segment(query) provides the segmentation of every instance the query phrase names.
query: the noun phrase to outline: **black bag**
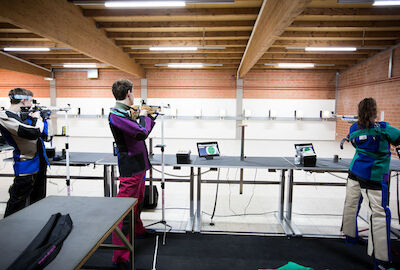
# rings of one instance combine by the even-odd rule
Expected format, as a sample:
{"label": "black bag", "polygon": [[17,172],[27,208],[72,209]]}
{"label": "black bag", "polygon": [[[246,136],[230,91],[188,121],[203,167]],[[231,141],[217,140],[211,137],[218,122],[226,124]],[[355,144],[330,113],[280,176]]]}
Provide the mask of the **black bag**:
{"label": "black bag", "polygon": [[150,204],[150,197],[149,190],[150,192],[150,187],[151,186],[147,185],[145,187],[145,192],[143,208],[146,209],[153,209],[157,207],[158,199],[158,191],[156,186],[154,184],[153,187],[153,202],[154,203]]}
{"label": "black bag", "polygon": [[49,220],[39,233],[22,253],[7,269],[10,270],[37,270],[44,269],[57,255],[61,249],[64,241],[70,233],[73,227],[73,223],[69,215],[70,214],[62,215],[58,213],[51,216]]}

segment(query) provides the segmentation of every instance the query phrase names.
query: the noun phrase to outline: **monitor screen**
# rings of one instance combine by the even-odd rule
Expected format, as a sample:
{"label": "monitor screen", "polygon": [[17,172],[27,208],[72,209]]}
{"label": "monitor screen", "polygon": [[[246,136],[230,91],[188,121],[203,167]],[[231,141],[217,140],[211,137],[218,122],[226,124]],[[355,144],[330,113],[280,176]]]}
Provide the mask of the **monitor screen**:
{"label": "monitor screen", "polygon": [[296,153],[302,153],[306,155],[308,154],[313,155],[315,154],[315,151],[312,143],[307,143],[303,144],[295,144]]}
{"label": "monitor screen", "polygon": [[208,157],[219,156],[220,154],[219,148],[217,142],[199,142],[201,143],[197,143],[197,145],[199,157]]}
{"label": "monitor screen", "polygon": [[396,148],[396,152],[397,152],[399,159],[400,157],[400,148]]}

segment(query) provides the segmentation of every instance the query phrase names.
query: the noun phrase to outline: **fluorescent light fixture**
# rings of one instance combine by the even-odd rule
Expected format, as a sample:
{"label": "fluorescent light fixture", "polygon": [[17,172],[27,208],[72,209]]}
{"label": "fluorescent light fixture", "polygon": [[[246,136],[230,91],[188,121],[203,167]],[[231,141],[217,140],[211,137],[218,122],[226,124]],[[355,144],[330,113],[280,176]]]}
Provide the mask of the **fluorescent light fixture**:
{"label": "fluorescent light fixture", "polygon": [[66,68],[96,68],[97,66],[96,64],[92,64],[88,63],[90,64],[63,64],[63,67]]}
{"label": "fluorescent light fixture", "polygon": [[400,5],[400,1],[374,1],[373,6],[396,6]]}
{"label": "fluorescent light fixture", "polygon": [[183,1],[107,1],[104,3],[105,7],[112,8],[139,8],[156,7],[154,8],[163,7],[183,7],[187,4]]}
{"label": "fluorescent light fixture", "polygon": [[50,81],[54,80],[54,78],[48,77],[44,77],[44,80]]}
{"label": "fluorescent light fixture", "polygon": [[195,47],[149,47],[149,50],[152,51],[195,51],[199,48]]}
{"label": "fluorescent light fixture", "polygon": [[311,63],[278,63],[278,67],[283,68],[311,68],[315,66],[315,64]]}
{"label": "fluorescent light fixture", "polygon": [[50,48],[46,47],[6,47],[2,49],[5,51],[50,51]]}
{"label": "fluorescent light fixture", "polygon": [[355,51],[358,49],[355,47],[305,47],[305,51]]}
{"label": "fluorescent light fixture", "polygon": [[202,68],[203,66],[203,64],[199,63],[169,63],[168,66],[170,68]]}

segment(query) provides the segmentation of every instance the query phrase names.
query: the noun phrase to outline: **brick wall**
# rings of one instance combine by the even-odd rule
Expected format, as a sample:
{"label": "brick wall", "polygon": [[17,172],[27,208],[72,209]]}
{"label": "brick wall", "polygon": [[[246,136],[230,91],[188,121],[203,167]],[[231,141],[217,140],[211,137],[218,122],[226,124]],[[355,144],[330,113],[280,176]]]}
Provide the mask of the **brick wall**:
{"label": "brick wall", "polygon": [[236,96],[236,84],[235,73],[232,71],[218,71],[196,70],[183,70],[179,71],[169,70],[164,71],[153,71],[147,72],[148,86],[148,97],[151,98],[225,98],[234,99]]}
{"label": "brick wall", "polygon": [[87,71],[59,71],[55,72],[57,92],[57,97],[62,98],[88,98],[92,97],[101,98],[113,98],[111,87],[114,81],[121,78],[128,79],[134,83],[134,97],[140,97],[140,80],[132,75],[120,71],[99,69],[99,75],[97,79],[87,79]]}
{"label": "brick wall", "polygon": [[43,77],[22,73],[0,69],[0,97],[7,97],[10,90],[17,87],[29,89],[33,92],[35,97],[45,98],[50,96],[49,86],[50,86],[49,81],[45,81]]}
{"label": "brick wall", "polygon": [[334,71],[329,71],[295,70],[290,71],[276,70],[267,70],[265,71],[254,71],[249,73],[244,80],[244,92],[243,97],[246,98],[279,99],[335,99],[336,76]]}
{"label": "brick wall", "polygon": [[[390,53],[387,52],[371,59],[351,69],[340,74],[339,78],[339,82],[337,106],[337,114],[352,115],[357,115],[357,105],[363,98],[372,97],[377,100],[379,114],[378,119],[380,116],[380,111],[384,111],[385,120],[395,127],[400,128],[400,49],[394,49],[393,61],[392,78],[388,79],[388,68]],[[347,135],[350,125],[344,121],[338,120],[336,125],[337,139],[340,139]]]}
{"label": "brick wall", "polygon": [[[295,99],[335,99],[335,73],[320,71],[255,71],[248,74],[244,80],[244,98]],[[167,70],[163,71],[151,71],[147,73],[149,98],[229,98],[234,99],[236,95],[236,80],[234,71],[188,70]],[[57,71],[55,75],[57,86],[57,97],[64,98],[84,98],[97,97],[112,98],[111,86],[114,81],[120,78],[130,79],[134,84],[134,97],[140,97],[140,79],[121,71],[99,69],[99,79],[87,79],[87,71]],[[36,97],[49,97],[49,82],[40,77],[11,71],[0,70],[0,96],[6,96],[10,89],[16,87],[24,87],[34,91]]]}

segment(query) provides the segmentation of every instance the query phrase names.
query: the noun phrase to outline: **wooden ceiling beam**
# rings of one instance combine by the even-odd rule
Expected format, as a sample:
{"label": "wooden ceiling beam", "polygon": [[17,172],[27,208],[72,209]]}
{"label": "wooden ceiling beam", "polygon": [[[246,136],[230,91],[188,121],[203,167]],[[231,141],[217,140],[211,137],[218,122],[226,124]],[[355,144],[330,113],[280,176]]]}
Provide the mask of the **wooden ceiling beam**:
{"label": "wooden ceiling beam", "polygon": [[256,63],[260,64],[269,63],[280,63],[284,62],[297,63],[305,63],[324,64],[344,65],[353,65],[359,62],[360,61],[354,60],[348,60],[330,59],[325,60],[321,59],[315,59],[311,60],[307,59],[299,60],[293,60],[287,61],[289,60],[282,61],[282,59],[261,59]]}
{"label": "wooden ceiling beam", "polygon": [[0,68],[2,69],[25,73],[39,76],[44,77],[51,77],[51,73],[50,71],[40,67],[36,66],[21,59],[17,59],[17,58],[13,56],[3,52],[0,52]]}
{"label": "wooden ceiling beam", "polygon": [[58,55],[62,54],[69,55],[80,55],[82,54],[78,52],[73,50],[67,49],[63,49],[61,50],[40,51],[23,51],[13,52],[9,52],[10,54],[21,55],[30,55],[35,56],[35,55],[39,56],[41,55],[45,56],[49,56],[49,57]]}
{"label": "wooden ceiling beam", "polygon": [[395,40],[400,37],[400,32],[340,32],[322,32],[318,31],[314,32],[306,32],[290,31],[286,31],[277,38],[280,40],[289,39],[300,39],[333,40],[341,40],[339,39],[348,40]]}
{"label": "wooden ceiling beam", "polygon": [[268,58],[271,59],[321,59],[328,59],[326,58],[333,59],[364,59],[368,58],[368,54],[356,54],[352,55],[336,54],[322,55],[324,54],[273,54],[266,52],[262,57],[262,59]]}
{"label": "wooden ceiling beam", "polygon": [[84,17],[80,8],[67,1],[59,0],[15,1],[11,0],[0,1],[0,19],[4,21],[28,30],[43,37],[65,44],[69,47],[74,49],[97,60],[108,64],[121,70],[139,77],[145,77],[144,69],[137,64],[110,40],[101,29],[97,29],[93,20]]}
{"label": "wooden ceiling beam", "polygon": [[83,9],[82,11],[84,16],[89,17],[142,17],[163,16],[170,17],[188,16],[192,18],[192,19],[199,16],[217,16],[226,15],[230,16],[243,15],[257,15],[259,11],[259,8],[254,8],[184,8],[166,9],[162,8],[148,9]]}
{"label": "wooden ceiling beam", "polygon": [[46,64],[57,64],[76,63],[86,63],[84,64],[91,63],[101,63],[101,62],[95,59],[90,58],[88,59],[67,59],[69,60],[61,59],[35,59],[29,60],[32,62],[39,65]]}
{"label": "wooden ceiling beam", "polygon": [[210,32],[163,32],[165,33],[159,32],[108,32],[107,35],[110,39],[111,38],[118,40],[138,40],[143,39],[141,40],[152,38],[166,38],[170,39],[177,38],[194,38],[209,39],[225,37],[236,37],[239,39],[242,37],[249,38],[251,31],[225,31],[221,32],[215,31]]}
{"label": "wooden ceiling beam", "polygon": [[342,16],[356,16],[360,15],[365,16],[396,16],[400,15],[400,8],[396,7],[382,7],[378,8],[374,7],[375,8],[369,8],[307,8],[302,12],[300,16],[312,15],[333,16],[331,17]]}
{"label": "wooden ceiling beam", "polygon": [[97,27],[105,30],[109,32],[183,32],[212,31],[251,31],[254,24],[254,20],[250,20],[248,21],[172,21],[150,22],[100,22],[96,23]]}
{"label": "wooden ceiling beam", "polygon": [[294,21],[285,31],[308,31],[338,32],[363,31],[400,31],[400,21]]}
{"label": "wooden ceiling beam", "polygon": [[275,41],[276,37],[282,33],[304,9],[309,1],[305,0],[269,0],[264,2],[261,8],[251,36],[248,43],[237,73],[239,78],[243,78]]}
{"label": "wooden ceiling beam", "polygon": [[29,31],[20,28],[11,24],[7,23],[0,22],[0,33],[6,33],[4,32],[11,33],[28,33]]}
{"label": "wooden ceiling beam", "polygon": [[326,52],[322,51],[318,52],[305,51],[304,49],[287,49],[284,47],[272,47],[265,53],[276,54],[284,53],[287,54],[298,54],[300,53],[305,55],[312,54],[318,54],[329,55],[336,54],[345,55],[364,54],[368,55],[372,53],[376,53],[382,50],[383,49],[371,49],[367,50],[365,49],[359,50],[352,52]]}
{"label": "wooden ceiling beam", "polygon": [[65,45],[63,44],[52,41],[28,41],[30,42],[24,41],[0,41],[0,47],[65,47]]}
{"label": "wooden ceiling beam", "polygon": [[23,54],[19,57],[26,59],[93,59],[83,54]]}
{"label": "wooden ceiling beam", "polygon": [[288,47],[292,46],[296,47],[296,46],[300,47],[313,46],[321,46],[326,47],[324,46],[346,47],[346,46],[353,47],[387,47],[392,46],[396,44],[396,42],[392,40],[376,41],[364,41],[366,42],[358,41],[316,41],[312,40],[308,41],[286,40],[276,40],[272,47]]}
{"label": "wooden ceiling beam", "polygon": [[241,59],[242,55],[241,53],[229,53],[227,54],[184,54],[186,55],[180,54],[147,54],[145,55],[135,54],[134,57],[136,60],[145,59]]}
{"label": "wooden ceiling beam", "polygon": [[203,40],[205,41],[199,40],[177,41],[172,40],[170,41],[163,40],[161,41],[153,40],[148,40],[144,41],[142,40],[138,41],[134,40],[127,40],[129,41],[123,40],[125,41],[115,41],[116,45],[123,47],[142,47],[147,46],[145,47],[154,46],[213,46],[236,47],[246,47],[247,40]]}

